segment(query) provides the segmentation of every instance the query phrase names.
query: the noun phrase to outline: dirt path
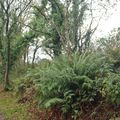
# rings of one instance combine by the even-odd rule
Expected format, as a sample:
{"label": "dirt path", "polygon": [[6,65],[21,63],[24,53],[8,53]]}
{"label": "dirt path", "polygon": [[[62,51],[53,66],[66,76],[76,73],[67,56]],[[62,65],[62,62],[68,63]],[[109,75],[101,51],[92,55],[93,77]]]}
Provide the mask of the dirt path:
{"label": "dirt path", "polygon": [[0,112],[0,120],[5,120],[2,114]]}

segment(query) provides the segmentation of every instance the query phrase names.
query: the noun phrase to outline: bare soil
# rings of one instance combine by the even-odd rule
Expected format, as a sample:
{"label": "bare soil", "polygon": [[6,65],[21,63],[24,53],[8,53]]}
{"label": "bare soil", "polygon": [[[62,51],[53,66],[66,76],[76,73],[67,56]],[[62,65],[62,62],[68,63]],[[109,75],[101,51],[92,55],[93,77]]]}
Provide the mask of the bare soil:
{"label": "bare soil", "polygon": [[0,120],[5,120],[1,112],[0,115]]}

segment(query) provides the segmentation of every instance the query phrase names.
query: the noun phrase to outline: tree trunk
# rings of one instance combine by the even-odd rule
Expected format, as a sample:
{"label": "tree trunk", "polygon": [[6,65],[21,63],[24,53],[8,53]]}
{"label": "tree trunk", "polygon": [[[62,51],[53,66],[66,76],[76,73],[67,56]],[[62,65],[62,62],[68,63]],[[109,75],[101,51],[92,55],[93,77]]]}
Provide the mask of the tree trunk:
{"label": "tree trunk", "polygon": [[76,52],[79,44],[78,37],[78,23],[79,9],[79,0],[74,0],[73,3],[73,34],[74,46],[73,51]]}
{"label": "tree trunk", "polygon": [[25,67],[26,64],[26,51],[23,56],[23,63]]}
{"label": "tree trunk", "polygon": [[34,50],[32,62],[32,67],[34,67],[35,58],[36,54],[38,48],[35,48]]}
{"label": "tree trunk", "polygon": [[5,72],[5,90],[8,90],[10,85],[9,77],[10,63],[10,41],[8,36],[7,38],[7,48],[6,52],[7,56],[6,54],[6,59]]}
{"label": "tree trunk", "polygon": [[[5,83],[5,88],[3,89],[8,90],[9,90],[10,83],[9,78],[10,62],[10,41],[9,28],[9,21],[10,23],[9,18],[9,14],[8,10],[10,9],[7,9],[6,12],[6,18],[7,16],[6,23],[6,59],[5,72],[5,81],[4,79]],[[7,2],[8,4],[8,1]]]}
{"label": "tree trunk", "polygon": [[29,46],[27,46],[26,51],[26,60],[28,66],[29,63]]}

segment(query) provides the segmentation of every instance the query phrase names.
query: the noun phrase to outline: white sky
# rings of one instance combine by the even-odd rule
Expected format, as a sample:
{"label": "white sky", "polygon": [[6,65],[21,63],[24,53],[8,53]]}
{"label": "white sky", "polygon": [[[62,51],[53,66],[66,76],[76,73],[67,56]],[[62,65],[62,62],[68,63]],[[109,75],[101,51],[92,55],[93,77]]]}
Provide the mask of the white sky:
{"label": "white sky", "polygon": [[100,24],[96,33],[97,37],[106,36],[109,32],[115,28],[116,28],[120,27],[120,3],[119,1],[115,8],[111,10],[111,14],[106,20],[102,20]]}

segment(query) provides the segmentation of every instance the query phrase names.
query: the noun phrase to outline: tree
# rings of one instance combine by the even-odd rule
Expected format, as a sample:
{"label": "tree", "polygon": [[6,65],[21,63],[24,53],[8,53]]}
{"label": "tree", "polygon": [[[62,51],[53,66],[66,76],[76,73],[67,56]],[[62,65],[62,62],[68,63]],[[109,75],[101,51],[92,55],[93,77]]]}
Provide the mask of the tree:
{"label": "tree", "polygon": [[[88,1],[82,0],[69,0],[62,2],[64,1],[58,0],[42,0],[41,3],[37,4],[38,5],[35,4],[33,8],[34,8],[34,19],[33,19],[35,27],[31,27],[39,31],[40,34],[38,35],[39,37],[44,36],[45,38],[43,41],[43,47],[47,54],[52,54],[55,58],[55,56],[59,56],[61,53],[65,53],[70,54],[73,52],[79,52],[81,53],[85,51],[90,45],[92,37],[98,26],[102,15],[102,18],[104,13],[105,15],[107,7],[105,10],[104,2],[100,1],[97,1],[97,2],[93,0]],[[97,6],[95,5],[99,5],[98,9],[96,10],[102,10],[101,14],[99,15],[99,19],[97,16],[96,18],[96,12],[94,6]],[[103,7],[103,5],[104,6],[104,10]],[[40,23],[41,21],[41,25]],[[36,26],[35,24],[36,22]]]}
{"label": "tree", "polygon": [[32,67],[34,67],[35,60],[36,56],[36,54],[38,50],[41,46],[42,45],[38,42],[41,40],[37,39],[36,41],[36,38],[33,42],[32,46],[34,46],[33,54],[32,61]]}
{"label": "tree", "polygon": [[98,44],[99,43],[97,50],[98,49],[102,54],[103,55],[106,57],[107,61],[108,61],[112,64],[116,71],[119,67],[120,69],[120,28],[116,29],[113,29],[109,35],[105,38],[100,38],[100,40],[98,40]]}
{"label": "tree", "polygon": [[[35,16],[32,23],[33,23],[33,27],[32,28],[39,30],[39,33],[41,34],[38,35],[39,37],[44,36],[46,40],[46,41],[43,42],[43,43],[45,47],[44,47],[46,52],[50,51],[51,52],[52,50],[52,54],[55,56],[59,56],[61,54],[62,50],[62,44],[60,38],[60,36],[57,30],[56,31],[56,26],[59,27],[61,27],[63,23],[63,18],[64,20],[62,5],[60,1],[58,0],[42,0],[41,5],[41,6],[34,5],[36,6],[34,6],[34,10]],[[47,5],[51,6],[49,7],[47,11],[46,10]],[[44,13],[47,12],[50,11],[50,14],[47,14],[47,15]],[[50,23],[53,22],[54,24],[54,25]],[[41,25],[40,23],[41,21]],[[42,29],[41,27],[42,25]]]}
{"label": "tree", "polygon": [[8,89],[9,85],[10,87],[9,75],[11,67],[11,66],[13,63],[12,57],[16,55],[11,53],[15,53],[12,51],[12,47],[15,45],[15,41],[20,40],[21,40],[22,36],[22,30],[21,21],[24,13],[25,13],[32,1],[33,0],[20,1],[16,2],[16,0],[1,0],[0,3],[0,8],[1,14],[0,18],[2,26],[0,30],[1,32],[1,44],[0,42],[1,46],[0,45],[1,49],[1,54],[2,60],[4,64],[4,66],[3,67],[5,72],[4,73],[4,77],[5,89]]}

